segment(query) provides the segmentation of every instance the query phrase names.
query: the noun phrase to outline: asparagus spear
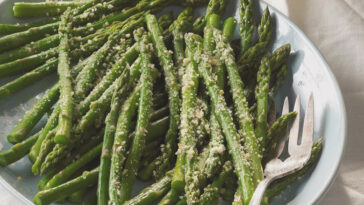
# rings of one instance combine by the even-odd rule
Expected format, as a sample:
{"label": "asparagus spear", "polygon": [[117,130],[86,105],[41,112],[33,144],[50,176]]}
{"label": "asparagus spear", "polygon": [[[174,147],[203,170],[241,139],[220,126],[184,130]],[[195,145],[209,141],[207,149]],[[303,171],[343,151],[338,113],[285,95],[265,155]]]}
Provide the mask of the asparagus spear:
{"label": "asparagus spear", "polygon": [[39,190],[44,190],[44,188],[49,181],[50,180],[58,173],[65,168],[71,163],[75,160],[79,159],[79,156],[83,156],[84,155],[90,150],[96,146],[101,142],[102,142],[102,135],[104,132],[103,128],[96,136],[91,137],[86,143],[82,143],[80,147],[81,148],[74,151],[69,151],[71,152],[73,157],[67,157],[62,160],[57,166],[47,171],[45,176],[41,179],[37,186]]}
{"label": "asparagus spear", "polygon": [[74,8],[84,4],[84,2],[80,1],[81,2],[75,1],[69,1],[64,2],[41,2],[37,3],[19,2],[15,2],[13,8],[14,16],[20,18],[42,17],[55,16],[62,14],[67,8]]}
{"label": "asparagus spear", "polygon": [[184,47],[183,34],[187,29],[188,26],[192,23],[193,17],[193,9],[191,8],[186,8],[181,12],[177,18],[170,27],[169,26],[168,32],[172,33],[173,37],[174,53],[174,60],[176,63],[177,68],[178,66],[178,74],[179,82],[182,83],[182,77],[184,72],[183,59],[185,58],[184,51]]}
{"label": "asparagus spear", "polygon": [[[259,141],[259,146],[262,147],[265,140],[266,140],[267,136],[268,122],[267,123],[268,109],[269,86],[271,71],[271,66],[270,61],[268,57],[263,57],[257,74],[257,81],[258,83],[255,90],[255,98],[257,102],[255,122],[256,124],[255,132],[256,136]],[[262,154],[262,152],[258,153]]]}
{"label": "asparagus spear", "polygon": [[57,50],[56,48],[52,48],[52,49],[30,56],[10,62],[6,63],[0,65],[0,77],[3,77],[10,76],[25,72],[35,68],[36,67],[42,64],[47,60],[53,57],[57,56]]}
{"label": "asparagus spear", "polygon": [[106,123],[104,138],[103,143],[102,152],[100,162],[100,169],[98,183],[97,196],[97,200],[99,205],[108,205],[108,196],[109,196],[108,192],[110,172],[111,160],[112,152],[112,148],[114,141],[115,132],[116,130],[117,118],[121,102],[119,91],[121,84],[115,90],[112,99],[111,105],[111,109],[105,121]]}
{"label": "asparagus spear", "polygon": [[[216,116],[213,113],[210,118],[211,141],[209,143],[209,151],[208,156],[204,164],[204,173],[209,177],[213,176],[216,172],[217,166],[222,165],[221,161],[224,153],[225,148],[224,143],[224,137],[222,134],[221,127],[218,122]],[[233,18],[229,18],[224,21],[223,32],[224,36],[229,40],[234,32],[236,24],[236,20]],[[221,65],[223,63],[218,63],[217,69],[217,83],[220,90],[224,90],[225,84],[224,79],[225,81],[225,74],[224,69],[226,68]],[[212,104],[212,114],[214,111],[214,107]],[[216,57],[221,58],[220,55]]]}
{"label": "asparagus spear", "polygon": [[119,41],[124,33],[122,32],[116,34],[110,35],[108,41],[97,51],[92,54],[89,59],[86,65],[85,66],[78,75],[75,81],[76,81],[74,90],[75,94],[75,98],[77,102],[79,102],[85,98],[88,93],[92,88],[94,86],[93,82],[95,82],[97,75],[97,71],[102,66],[100,66],[103,62],[105,58],[107,53],[111,51],[112,47]]}
{"label": "asparagus spear", "polygon": [[52,87],[52,88],[48,90],[44,96],[36,102],[36,103],[32,108],[32,109],[25,113],[24,117],[8,135],[7,137],[8,141],[12,143],[16,143],[21,142],[37,123],[41,118],[51,107],[58,99],[59,93],[58,84],[57,84]]}
{"label": "asparagus spear", "polygon": [[274,122],[268,131],[266,139],[262,142],[264,142],[264,158],[267,158],[271,152],[275,150],[276,146],[276,145],[283,136],[284,138],[287,130],[288,123],[292,121],[296,117],[297,113],[296,112],[292,112],[287,114],[283,115]]}
{"label": "asparagus spear", "polygon": [[120,115],[119,116],[116,129],[114,142],[112,150],[113,150],[113,153],[111,161],[110,173],[109,190],[109,194],[110,200],[115,203],[119,202],[120,198],[121,179],[122,171],[123,166],[126,159],[126,153],[130,139],[129,137],[130,127],[131,121],[135,114],[140,93],[140,87],[136,87],[129,97],[122,106]]}
{"label": "asparagus spear", "polygon": [[38,132],[25,140],[14,145],[9,149],[0,153],[0,165],[2,166],[6,166],[10,164],[15,162],[23,157],[27,154],[28,154],[30,150],[33,145],[37,140],[41,133],[42,132]]}
{"label": "asparagus spear", "polygon": [[96,168],[91,171],[86,171],[80,176],[59,186],[46,190],[37,193],[33,199],[33,202],[37,205],[46,205],[56,201],[70,195],[75,192],[81,189],[86,188],[93,185],[97,183],[97,179],[99,170],[100,169]]}
{"label": "asparagus spear", "polygon": [[71,29],[70,24],[69,26],[71,16],[70,15],[70,10],[68,10],[63,14],[61,23],[59,26],[59,34],[61,38],[59,49],[58,73],[59,78],[60,92],[60,111],[57,129],[54,139],[55,142],[59,144],[65,144],[70,141],[72,125],[73,105],[73,92],[71,78],[70,70],[69,47],[69,38],[68,34]]}
{"label": "asparagus spear", "polygon": [[204,189],[204,193],[201,195],[200,204],[203,205],[217,204],[219,200],[218,201],[219,193],[219,189],[221,188],[231,171],[232,173],[232,163],[229,161],[227,161],[223,166],[223,168],[217,178],[208,186]]}
{"label": "asparagus spear", "polygon": [[241,38],[240,43],[240,56],[242,56],[250,47],[252,43],[252,39],[254,30],[255,29],[253,15],[253,1],[251,0],[240,0],[240,15],[239,30]]}
{"label": "asparagus spear", "polygon": [[239,124],[239,128],[243,131],[242,136],[244,140],[246,150],[250,157],[250,167],[252,171],[253,180],[255,185],[259,180],[263,179],[263,172],[261,164],[261,159],[259,151],[259,145],[257,141],[257,138],[254,132],[254,127],[251,116],[249,110],[248,103],[245,96],[243,91],[244,85],[239,75],[237,65],[236,65],[233,51],[229,44],[227,44],[220,31],[214,29],[214,35],[217,39],[217,43],[218,51],[224,59],[228,74],[229,78],[229,82],[233,98],[234,106],[236,111],[236,115]]}
{"label": "asparagus spear", "polygon": [[[68,164],[72,162],[73,158],[69,156],[69,153],[75,153],[74,156],[78,156],[82,155],[91,149],[95,146],[100,143],[102,136],[104,132],[104,129],[100,129],[102,130],[95,136],[93,132],[95,130],[91,130],[87,133],[84,133],[83,138],[86,138],[85,139],[87,143],[81,141],[74,141],[67,145],[69,146],[58,144],[53,148],[52,152],[49,153],[44,161],[41,166],[41,172],[39,173],[43,174],[47,173],[54,169],[61,169],[65,168]],[[73,140],[82,137],[75,134]],[[81,148],[77,147],[79,149],[75,150],[74,149],[75,146],[81,146]],[[59,166],[60,168],[57,167]]]}
{"label": "asparagus spear", "polygon": [[117,61],[111,69],[102,79],[95,87],[85,99],[81,102],[80,103],[77,109],[80,115],[86,114],[85,113],[93,101],[94,101],[99,98],[102,94],[116,79],[122,73],[126,66],[134,61],[138,54],[138,52],[136,48],[136,45],[133,45],[133,46],[129,48],[127,52],[125,53],[121,59]]}
{"label": "asparagus spear", "polygon": [[71,194],[68,198],[69,202],[77,204],[80,204],[83,200],[85,196],[87,193],[88,189],[87,188],[83,188],[85,189],[82,189],[76,192]]}
{"label": "asparagus spear", "polygon": [[262,16],[260,26],[259,24],[258,30],[259,42],[265,42],[269,43],[270,39],[271,41],[272,33],[272,19],[269,11],[268,6],[267,6]]}
{"label": "asparagus spear", "polygon": [[163,15],[158,18],[158,23],[162,30],[168,29],[168,27],[170,27],[174,20],[173,13],[174,12],[171,12],[167,13]]}
{"label": "asparagus spear", "polygon": [[215,114],[221,126],[227,142],[229,152],[232,156],[235,172],[238,177],[239,183],[241,185],[242,195],[244,202],[248,203],[253,193],[254,189],[254,184],[252,180],[251,181],[250,171],[245,158],[245,152],[240,144],[240,137],[238,133],[229,110],[226,104],[225,100],[217,86],[211,73],[209,70],[210,65],[209,62],[206,62],[207,57],[202,53],[201,42],[202,41],[200,36],[192,34],[188,34],[185,38],[187,42],[187,40],[196,42],[197,46],[195,56],[197,56],[200,63],[198,67],[199,73],[203,78],[209,92],[209,96],[210,96],[215,106]]}
{"label": "asparagus spear", "polygon": [[[60,23],[58,22],[53,23],[31,28],[25,31],[20,32],[5,36],[0,38],[0,52],[16,48],[27,43],[41,39],[48,35],[52,35],[57,33],[58,29]],[[143,14],[137,12],[144,9],[138,9],[131,12],[122,12],[118,14],[112,14],[100,20],[95,22],[88,26],[81,27],[77,29],[73,29],[71,33],[75,36],[80,36],[80,35],[84,36],[94,32],[99,29],[104,27],[106,23],[107,25],[115,21],[122,21],[134,15],[134,19],[139,17]],[[76,8],[80,9],[88,5],[87,2],[84,6]],[[147,8],[153,8],[154,4]],[[72,13],[75,15],[75,9]],[[161,0],[155,0],[158,1],[163,1]]]}
{"label": "asparagus spear", "polygon": [[166,82],[166,87],[168,94],[170,114],[170,124],[169,129],[165,138],[165,152],[162,153],[162,157],[160,161],[163,162],[160,166],[159,170],[163,173],[170,169],[173,159],[175,150],[176,150],[178,128],[180,120],[179,113],[180,104],[179,91],[179,87],[176,73],[173,67],[173,62],[171,54],[167,49],[163,41],[161,32],[158,24],[154,15],[147,15],[145,19],[147,24],[148,30],[150,31],[152,40],[158,56],[160,63],[162,66]]}
{"label": "asparagus spear", "polygon": [[8,35],[0,38],[0,52],[1,52],[15,48],[16,48],[29,42],[35,41],[43,38],[47,36],[47,35],[51,35],[56,33],[58,29],[58,23],[56,22],[57,23],[53,23],[31,28],[25,31],[20,32]]}
{"label": "asparagus spear", "polygon": [[[186,69],[182,82],[183,83],[182,92],[181,118],[180,139],[180,144],[177,155],[177,161],[173,181],[181,183],[187,183],[184,187],[186,193],[187,199],[190,203],[196,203],[198,198],[199,193],[196,181],[195,182],[196,177],[194,177],[195,173],[195,164],[198,152],[196,146],[196,135],[195,131],[197,126],[196,108],[196,101],[198,85],[198,75],[196,71],[197,64],[195,63],[193,55],[194,55],[192,46],[190,42],[186,40],[186,45],[188,50],[187,54],[190,62]],[[171,187],[177,193],[179,193],[177,188]],[[178,179],[182,174],[183,179]]]}
{"label": "asparagus spear", "polygon": [[223,13],[227,4],[229,0],[210,0],[206,9],[206,11],[205,16],[195,19],[197,20],[193,23],[193,27],[192,31],[195,33],[201,33],[203,32],[203,28],[205,27],[207,19],[208,16],[214,13],[215,14],[219,14],[219,15]]}
{"label": "asparagus spear", "polygon": [[53,23],[59,21],[59,19],[58,17],[55,17],[35,22],[31,23],[19,24],[0,24],[0,35],[7,35],[23,31],[27,30],[33,27],[37,27],[48,24]]}
{"label": "asparagus spear", "polygon": [[102,143],[100,143],[100,144],[93,148],[85,154],[80,157],[80,158],[73,162],[64,169],[58,173],[50,179],[44,188],[46,190],[51,188],[56,187],[67,181],[76,171],[83,167],[88,163],[98,156],[101,152],[102,148]]}
{"label": "asparagus spear", "polygon": [[170,183],[172,179],[173,173],[173,171],[168,171],[165,176],[155,183],[151,185],[143,190],[136,196],[129,200],[124,203],[126,205],[146,205],[154,203],[157,200],[165,194],[170,188]]}
{"label": "asparagus spear", "polygon": [[54,146],[54,137],[56,130],[54,129],[49,132],[48,132],[46,136],[43,140],[40,148],[39,153],[32,167],[32,171],[34,175],[38,175],[40,171],[40,168],[41,164],[44,160],[47,154],[51,151]]}
{"label": "asparagus spear", "polygon": [[129,199],[130,197],[135,178],[139,167],[139,161],[141,158],[142,153],[145,146],[146,139],[145,139],[147,127],[149,123],[150,113],[152,105],[152,89],[153,83],[151,71],[151,65],[153,48],[150,43],[147,35],[142,28],[134,32],[135,37],[138,43],[138,46],[140,50],[142,75],[141,76],[141,85],[140,96],[136,128],[135,129],[135,134],[129,153],[128,157],[125,163],[125,167],[121,177],[120,192],[118,203],[122,203]]}
{"label": "asparagus spear", "polygon": [[57,64],[58,60],[54,59],[37,68],[32,71],[27,73],[16,79],[0,87],[0,100],[5,98],[27,86],[33,83],[54,72],[57,68]]}
{"label": "asparagus spear", "polygon": [[272,86],[271,84],[270,95],[272,97],[274,97],[280,86],[282,86],[284,84],[287,73],[287,67],[286,65],[282,65],[280,69],[277,72],[275,76],[274,75],[275,80],[273,84]]}
{"label": "asparagus spear", "polygon": [[53,35],[48,37],[47,37],[31,44],[28,44],[22,47],[6,52],[0,54],[0,62],[1,64],[10,62],[14,60],[20,59],[45,51],[57,46],[59,44],[59,40],[58,35]]}
{"label": "asparagus spear", "polygon": [[287,60],[290,54],[291,48],[290,44],[286,44],[282,46],[274,51],[270,57],[272,73],[277,72],[281,67]]}

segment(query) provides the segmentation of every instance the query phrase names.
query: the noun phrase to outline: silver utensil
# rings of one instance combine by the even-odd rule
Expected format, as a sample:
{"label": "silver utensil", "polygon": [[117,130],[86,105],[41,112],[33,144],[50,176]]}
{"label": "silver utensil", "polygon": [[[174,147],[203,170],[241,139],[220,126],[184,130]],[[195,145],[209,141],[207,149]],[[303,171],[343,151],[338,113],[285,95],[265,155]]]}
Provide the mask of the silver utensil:
{"label": "silver utensil", "polygon": [[[301,142],[298,141],[299,137],[300,115],[300,99],[301,98],[297,97],[294,108],[294,111],[297,112],[297,116],[293,122],[289,132],[288,145],[288,151],[289,157],[283,161],[279,159],[284,149],[287,139],[283,138],[277,145],[275,152],[273,155],[271,160],[267,163],[265,167],[264,174],[265,178],[259,183],[253,195],[249,205],[259,205],[266,189],[271,182],[275,180],[283,177],[302,169],[309,159],[311,154],[313,139],[314,113],[314,108],[313,97],[311,93],[308,103],[305,115],[303,128]],[[286,98],[283,107],[282,111],[282,115],[289,113],[289,105],[288,98]]]}

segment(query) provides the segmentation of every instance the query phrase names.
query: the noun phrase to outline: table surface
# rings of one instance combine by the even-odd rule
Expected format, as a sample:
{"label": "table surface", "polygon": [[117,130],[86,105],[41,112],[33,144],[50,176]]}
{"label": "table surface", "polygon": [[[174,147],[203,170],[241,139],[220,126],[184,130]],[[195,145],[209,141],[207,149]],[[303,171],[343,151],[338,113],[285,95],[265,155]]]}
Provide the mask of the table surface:
{"label": "table surface", "polygon": [[[348,123],[347,144],[343,160],[338,177],[329,191],[320,204],[327,205],[338,205],[345,204],[360,205],[364,200],[364,156],[363,152],[364,142],[364,138],[362,135],[364,132],[364,110],[362,106],[364,103],[364,58],[362,57],[364,45],[364,1],[360,0],[293,0],[267,0],[267,2],[278,9],[287,16],[302,29],[305,34],[309,37],[320,51],[333,71],[341,88],[346,106]],[[23,203],[0,185],[1,204],[21,205]]]}

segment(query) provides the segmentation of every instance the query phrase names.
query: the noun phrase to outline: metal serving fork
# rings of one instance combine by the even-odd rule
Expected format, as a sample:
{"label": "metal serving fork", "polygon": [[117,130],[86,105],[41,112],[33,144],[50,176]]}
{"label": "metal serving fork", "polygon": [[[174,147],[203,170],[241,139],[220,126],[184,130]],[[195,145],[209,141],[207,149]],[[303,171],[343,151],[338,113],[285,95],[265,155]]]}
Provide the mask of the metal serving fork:
{"label": "metal serving fork", "polygon": [[[297,116],[295,119],[289,132],[288,147],[288,151],[289,157],[283,161],[279,158],[281,155],[285,146],[286,138],[283,138],[277,145],[274,155],[271,160],[267,163],[265,167],[264,174],[265,178],[259,183],[253,195],[249,205],[259,205],[266,189],[271,182],[277,179],[281,178],[297,171],[303,168],[308,161],[310,157],[312,148],[313,140],[313,130],[314,124],[313,120],[314,116],[314,106],[312,93],[309,98],[304,120],[301,143],[299,145],[298,140],[300,121],[300,99],[301,98],[297,97],[294,108],[294,111],[297,112]],[[288,98],[286,98],[283,107],[282,111],[282,115],[289,113],[289,105]]]}

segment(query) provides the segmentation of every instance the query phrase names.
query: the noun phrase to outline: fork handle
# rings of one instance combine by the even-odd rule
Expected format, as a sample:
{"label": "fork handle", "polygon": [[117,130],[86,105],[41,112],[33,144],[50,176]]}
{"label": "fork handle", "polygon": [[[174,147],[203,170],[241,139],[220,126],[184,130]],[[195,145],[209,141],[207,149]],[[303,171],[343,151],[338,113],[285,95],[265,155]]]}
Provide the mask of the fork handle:
{"label": "fork handle", "polygon": [[260,205],[262,199],[264,195],[265,191],[270,183],[274,180],[274,177],[266,177],[266,178],[259,182],[259,183],[256,189],[255,190],[253,195],[250,201],[249,205]]}

